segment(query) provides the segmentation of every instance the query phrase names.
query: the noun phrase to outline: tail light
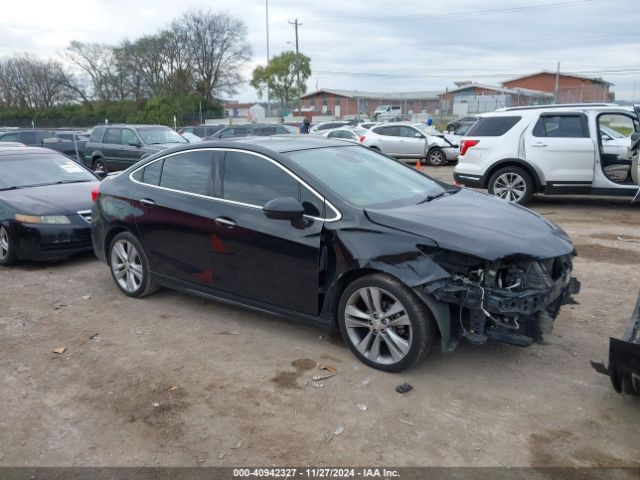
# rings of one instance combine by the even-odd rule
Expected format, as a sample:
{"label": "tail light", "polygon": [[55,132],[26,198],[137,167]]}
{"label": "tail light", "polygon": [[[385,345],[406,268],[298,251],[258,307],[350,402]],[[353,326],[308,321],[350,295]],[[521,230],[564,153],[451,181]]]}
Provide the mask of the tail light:
{"label": "tail light", "polygon": [[97,202],[96,201],[99,195],[99,186],[96,186],[91,192],[91,197],[93,202]]}
{"label": "tail light", "polygon": [[366,138],[367,137],[363,135],[359,137],[359,140],[362,144]]}
{"label": "tail light", "polygon": [[461,141],[460,146],[460,156],[461,156],[465,155],[466,151],[470,148],[478,144],[480,140],[472,140],[466,139]]}

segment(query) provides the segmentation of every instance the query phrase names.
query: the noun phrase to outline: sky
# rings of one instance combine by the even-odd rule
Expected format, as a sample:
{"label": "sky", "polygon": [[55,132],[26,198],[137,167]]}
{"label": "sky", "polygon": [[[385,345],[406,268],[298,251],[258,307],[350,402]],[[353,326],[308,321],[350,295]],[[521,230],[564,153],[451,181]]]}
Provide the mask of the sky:
{"label": "sky", "polygon": [[640,100],[640,1],[636,0],[485,0],[481,2],[468,0],[442,1],[409,0],[399,1],[353,0],[57,0],[24,0],[20,2],[7,2],[0,17],[0,56],[28,52],[42,58],[51,57],[65,62],[64,50],[72,40],[113,43],[156,32],[188,9],[208,9],[233,14],[245,22],[254,55],[242,72],[246,81],[233,98],[248,102],[259,97],[247,83],[254,67],[267,62],[266,2],[269,10],[269,52],[272,57],[286,50],[295,50],[295,32],[290,22],[299,19],[299,50],[311,58],[312,75],[307,84],[309,92],[321,88],[352,89],[382,92],[415,91],[440,91],[455,87],[453,82],[469,80],[494,85],[508,79],[542,70],[555,71],[558,61],[563,72],[599,77],[613,83],[617,100]]}

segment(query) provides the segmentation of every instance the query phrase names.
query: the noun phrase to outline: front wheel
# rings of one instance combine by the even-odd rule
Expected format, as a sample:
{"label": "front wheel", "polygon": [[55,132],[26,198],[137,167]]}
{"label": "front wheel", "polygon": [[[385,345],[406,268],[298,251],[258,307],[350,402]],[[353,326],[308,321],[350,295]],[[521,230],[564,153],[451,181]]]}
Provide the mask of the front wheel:
{"label": "front wheel", "polygon": [[427,155],[427,162],[434,166],[442,166],[447,163],[447,159],[445,154],[442,149],[436,147],[430,150]]}
{"label": "front wheel", "polygon": [[155,292],[158,288],[151,277],[149,263],[145,253],[141,245],[135,236],[128,232],[122,232],[114,237],[110,246],[110,265],[112,276],[118,287],[125,295],[136,298],[143,297]]}
{"label": "front wheel", "polygon": [[364,363],[374,368],[389,372],[399,372],[412,366],[425,356],[432,348],[435,337],[434,321],[427,307],[416,297],[414,293],[395,278],[382,274],[373,274],[361,277],[348,286],[342,294],[339,306],[339,323],[342,335],[352,352]]}
{"label": "front wheel", "polygon": [[13,246],[10,237],[4,226],[0,226],[0,265],[5,266],[10,266],[15,264],[17,260]]}
{"label": "front wheel", "polygon": [[490,178],[488,184],[488,189],[489,193],[498,197],[517,204],[524,204],[528,202],[534,193],[534,183],[530,174],[522,168],[513,166],[498,169]]}

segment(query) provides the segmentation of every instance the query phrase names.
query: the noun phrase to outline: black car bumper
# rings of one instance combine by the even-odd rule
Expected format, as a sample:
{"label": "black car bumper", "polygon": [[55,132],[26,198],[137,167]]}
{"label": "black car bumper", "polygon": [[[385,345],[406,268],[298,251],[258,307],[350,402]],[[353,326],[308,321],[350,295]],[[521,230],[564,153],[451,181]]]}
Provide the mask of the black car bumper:
{"label": "black car bumper", "polygon": [[9,234],[15,248],[15,254],[19,260],[52,260],[63,259],[75,254],[92,250],[90,224],[79,217],[73,220],[71,224],[57,225],[35,224],[28,224],[13,222],[9,225]]}
{"label": "black car bumper", "polygon": [[485,188],[485,183],[483,177],[479,176],[472,175],[466,174],[461,174],[454,171],[453,176],[454,180],[457,185],[463,185],[467,187],[474,188]]}

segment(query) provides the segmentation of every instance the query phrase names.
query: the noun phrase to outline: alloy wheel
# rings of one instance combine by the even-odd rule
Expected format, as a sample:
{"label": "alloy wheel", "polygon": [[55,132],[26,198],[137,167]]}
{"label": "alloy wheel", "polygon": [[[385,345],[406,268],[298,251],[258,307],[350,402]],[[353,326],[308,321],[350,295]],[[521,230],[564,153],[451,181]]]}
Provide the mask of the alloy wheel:
{"label": "alloy wheel", "polygon": [[3,260],[7,258],[9,254],[9,238],[7,233],[4,227],[0,227],[0,259]]}
{"label": "alloy wheel", "polygon": [[115,279],[122,289],[130,293],[136,292],[142,284],[144,272],[139,252],[132,243],[124,239],[122,239],[113,244],[111,255],[111,268]]}
{"label": "alloy wheel", "polygon": [[527,187],[524,178],[519,175],[519,174],[511,172],[505,172],[496,179],[494,184],[493,191],[494,195],[500,198],[513,202],[517,202],[525,196]]}
{"label": "alloy wheel", "polygon": [[403,304],[396,298],[384,289],[376,287],[365,287],[357,290],[349,297],[344,313],[344,321],[349,340],[363,356],[372,361],[381,364],[393,364],[399,362],[408,354],[412,344],[413,332],[408,314]]}
{"label": "alloy wheel", "polygon": [[443,152],[439,150],[434,150],[430,152],[429,156],[429,160],[432,165],[439,166],[445,163],[445,158]]}

